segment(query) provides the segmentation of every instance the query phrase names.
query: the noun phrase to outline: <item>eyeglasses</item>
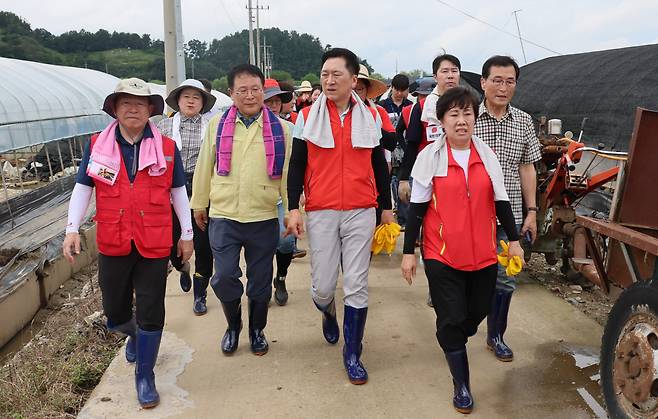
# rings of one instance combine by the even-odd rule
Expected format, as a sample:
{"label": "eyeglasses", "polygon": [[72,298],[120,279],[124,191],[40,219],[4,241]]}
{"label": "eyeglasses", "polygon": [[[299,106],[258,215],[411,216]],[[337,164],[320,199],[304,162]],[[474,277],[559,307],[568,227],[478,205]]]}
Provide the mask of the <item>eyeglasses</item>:
{"label": "eyeglasses", "polygon": [[502,87],[504,83],[507,87],[514,87],[516,84],[516,80],[510,79],[505,80],[501,78],[495,78],[489,80],[497,87]]}
{"label": "eyeglasses", "polygon": [[234,91],[232,92],[239,96],[247,96],[250,92],[252,96],[256,96],[262,93],[263,93],[263,89],[260,87],[254,87],[250,89],[244,88],[243,88]]}

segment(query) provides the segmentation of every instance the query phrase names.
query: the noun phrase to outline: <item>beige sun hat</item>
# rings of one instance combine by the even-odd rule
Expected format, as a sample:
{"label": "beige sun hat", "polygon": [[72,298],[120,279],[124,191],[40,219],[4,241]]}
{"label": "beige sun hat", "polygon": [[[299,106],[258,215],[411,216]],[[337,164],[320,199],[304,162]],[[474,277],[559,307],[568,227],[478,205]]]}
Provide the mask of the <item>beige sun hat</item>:
{"label": "beige sun hat", "polygon": [[181,83],[178,87],[172,90],[166,98],[166,102],[169,107],[178,112],[179,110],[178,99],[181,91],[187,88],[193,88],[197,90],[202,94],[203,100],[203,106],[200,112],[202,114],[206,113],[212,109],[216,101],[216,97],[206,91],[203,85],[199,80],[193,79],[187,79]]}
{"label": "beige sun hat", "polygon": [[308,92],[309,93],[313,91],[310,81],[306,80],[305,80],[301,82],[300,87],[295,90],[295,92],[300,93]]}
{"label": "beige sun hat", "polygon": [[383,82],[379,80],[370,77],[368,69],[362,64],[360,64],[359,72],[356,79],[361,79],[368,80],[368,87],[366,95],[368,99],[373,99],[380,96],[388,90],[387,85]]}
{"label": "beige sun hat", "polygon": [[138,78],[127,78],[119,81],[113,93],[112,93],[105,98],[102,110],[108,114],[113,118],[117,119],[114,108],[116,97],[120,94],[126,94],[141,97],[148,97],[150,102],[154,107],[154,108],[150,116],[162,115],[164,108],[164,102],[161,96],[157,94],[152,94],[149,87],[146,82]]}

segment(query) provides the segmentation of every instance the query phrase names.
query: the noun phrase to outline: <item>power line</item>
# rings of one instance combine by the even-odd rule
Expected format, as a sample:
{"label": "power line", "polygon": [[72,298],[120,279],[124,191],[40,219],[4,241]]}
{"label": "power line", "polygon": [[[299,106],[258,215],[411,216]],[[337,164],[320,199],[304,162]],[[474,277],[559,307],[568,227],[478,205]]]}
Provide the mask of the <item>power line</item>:
{"label": "power line", "polygon": [[238,32],[238,29],[233,20],[225,5],[223,0],[220,0],[220,3],[226,14],[226,16],[230,22],[236,32]]}
{"label": "power line", "polygon": [[436,0],[437,2],[446,6],[472,19],[490,27],[498,31],[535,46],[558,55],[564,55],[561,53],[546,47],[529,40],[516,35],[481,19],[451,5],[444,1],[440,0]]}

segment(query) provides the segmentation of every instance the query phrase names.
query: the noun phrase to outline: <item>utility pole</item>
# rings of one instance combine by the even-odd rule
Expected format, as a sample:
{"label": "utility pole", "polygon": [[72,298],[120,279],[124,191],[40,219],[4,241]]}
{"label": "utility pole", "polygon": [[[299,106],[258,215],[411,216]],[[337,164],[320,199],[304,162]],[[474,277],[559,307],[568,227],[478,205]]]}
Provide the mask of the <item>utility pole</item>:
{"label": "utility pole", "polygon": [[265,7],[259,5],[259,0],[256,0],[256,49],[257,47],[256,54],[256,65],[263,70],[261,59],[262,57],[261,53],[260,32],[259,14],[260,10],[269,10],[269,6]]}
{"label": "utility pole", "polygon": [[165,67],[167,92],[171,92],[174,89],[186,78],[185,69],[185,60],[182,31],[181,4],[181,0],[163,0],[164,19],[165,49]]}
{"label": "utility pole", "polygon": [[254,8],[252,6],[252,0],[248,0],[248,4],[247,9],[248,9],[249,25],[249,60],[250,64],[255,65],[254,37],[253,36],[253,25],[254,21],[252,12]]}
{"label": "utility pole", "polygon": [[262,70],[266,78],[269,78],[268,73],[268,67],[267,62],[268,50],[269,46],[266,44],[266,40],[265,38],[262,46],[263,50],[262,65]]}
{"label": "utility pole", "polygon": [[527,60],[525,52],[523,43],[523,39],[522,39],[519,25],[517,13],[518,12],[522,11],[522,9],[518,9],[513,12],[515,17],[517,29],[517,31],[523,55],[525,64],[527,64]]}

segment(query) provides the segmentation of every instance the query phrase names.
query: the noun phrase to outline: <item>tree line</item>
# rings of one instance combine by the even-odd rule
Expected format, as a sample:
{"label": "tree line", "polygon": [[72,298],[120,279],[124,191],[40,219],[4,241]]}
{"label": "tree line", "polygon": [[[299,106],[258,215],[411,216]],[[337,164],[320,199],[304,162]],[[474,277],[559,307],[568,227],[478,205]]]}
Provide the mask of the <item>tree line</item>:
{"label": "tree line", "polygon": [[[164,42],[147,34],[119,32],[100,29],[94,33],[84,30],[72,30],[57,36],[42,28],[33,29],[26,20],[10,12],[1,11],[0,16],[0,56],[53,64],[84,67],[106,72],[120,78],[138,77],[148,81],[160,82],[165,79],[164,52]],[[316,83],[321,56],[331,45],[322,45],[320,39],[309,34],[275,28],[261,29],[261,41],[269,46],[272,53],[272,77],[280,80],[293,81],[309,80]],[[248,30],[243,30],[209,42],[192,39],[185,44],[186,66],[187,77],[211,79],[215,87],[225,91],[225,76],[234,65],[249,61]],[[361,60],[373,74],[373,70],[366,60]]]}

